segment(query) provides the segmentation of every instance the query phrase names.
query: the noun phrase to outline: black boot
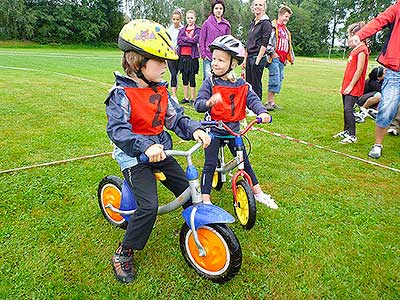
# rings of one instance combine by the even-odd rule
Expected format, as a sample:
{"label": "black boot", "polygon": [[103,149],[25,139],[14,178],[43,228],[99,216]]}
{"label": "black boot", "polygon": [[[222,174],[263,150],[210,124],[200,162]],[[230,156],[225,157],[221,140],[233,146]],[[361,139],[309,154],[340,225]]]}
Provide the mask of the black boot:
{"label": "black boot", "polygon": [[120,281],[124,283],[129,283],[134,280],[136,275],[136,271],[133,265],[133,250],[131,249],[125,248],[121,245],[120,245],[113,256],[111,261],[116,278]]}

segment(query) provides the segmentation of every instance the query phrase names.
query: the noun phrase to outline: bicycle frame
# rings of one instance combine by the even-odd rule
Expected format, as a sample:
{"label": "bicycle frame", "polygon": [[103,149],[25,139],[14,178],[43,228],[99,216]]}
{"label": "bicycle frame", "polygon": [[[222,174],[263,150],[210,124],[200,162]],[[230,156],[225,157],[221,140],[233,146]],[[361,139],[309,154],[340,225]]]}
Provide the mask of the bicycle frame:
{"label": "bicycle frame", "polygon": [[[200,227],[207,224],[222,223],[234,223],[234,217],[220,207],[214,205],[202,203],[201,192],[198,177],[198,172],[192,161],[192,154],[199,149],[202,145],[201,143],[197,143],[187,151],[173,150],[166,150],[165,153],[168,156],[185,156],[187,162],[186,175],[190,186],[180,195],[169,203],[159,207],[158,212],[159,215],[168,213],[183,205],[191,199],[192,199],[192,205],[186,208],[182,213],[182,215],[186,223],[192,230],[194,240],[199,251],[199,256],[205,256],[206,252],[204,248],[201,244],[198,237],[197,230]],[[122,187],[122,196],[120,210],[109,203],[106,207],[112,211],[121,214],[124,219],[128,221],[130,217],[136,210],[136,202],[133,194],[127,182],[124,180]],[[149,159],[145,156],[141,156],[139,160],[144,164]]]}

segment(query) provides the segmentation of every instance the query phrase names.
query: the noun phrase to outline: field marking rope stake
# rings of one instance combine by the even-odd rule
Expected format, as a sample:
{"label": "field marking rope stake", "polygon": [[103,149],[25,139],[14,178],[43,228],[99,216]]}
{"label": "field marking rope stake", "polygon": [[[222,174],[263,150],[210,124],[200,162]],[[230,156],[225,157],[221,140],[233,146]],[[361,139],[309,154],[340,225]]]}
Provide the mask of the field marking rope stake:
{"label": "field marking rope stake", "polygon": [[278,137],[298,143],[324,150],[333,153],[349,158],[353,159],[372,165],[376,166],[396,172],[400,173],[399,169],[394,168],[384,165],[371,161],[351,155],[338,151],[322,146],[304,141],[299,139],[290,137],[286,135],[270,131],[260,128],[254,128],[254,130],[270,134],[271,135]]}

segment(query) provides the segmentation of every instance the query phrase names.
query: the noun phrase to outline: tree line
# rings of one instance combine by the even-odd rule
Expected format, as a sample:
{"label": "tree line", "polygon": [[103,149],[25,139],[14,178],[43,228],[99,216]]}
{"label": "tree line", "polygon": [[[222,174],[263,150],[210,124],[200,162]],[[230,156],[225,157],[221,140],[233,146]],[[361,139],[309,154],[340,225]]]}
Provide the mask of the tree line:
{"label": "tree line", "polygon": [[[55,43],[59,44],[78,43],[104,43],[115,42],[119,31],[128,18],[121,13],[122,0],[1,0],[0,5],[0,39],[26,40],[41,43]],[[290,0],[286,1],[270,0],[267,3],[267,14],[272,19],[276,18],[279,7],[283,3],[290,6],[293,11],[293,15],[288,25],[292,33],[295,50],[298,55],[314,55],[322,52],[326,52],[328,48],[344,41],[347,25],[357,21],[368,21],[396,1],[392,0]],[[170,24],[170,14],[173,9],[178,7],[185,11],[191,9],[195,10],[197,14],[197,24],[201,25],[210,13],[211,0],[135,0],[131,13],[132,18],[146,18],[155,20],[165,25]],[[226,11],[225,16],[232,26],[232,33],[241,40],[246,41],[248,27],[253,17],[250,7],[250,1],[236,0],[225,0]],[[373,38],[372,50],[380,49],[384,40],[385,32]]]}

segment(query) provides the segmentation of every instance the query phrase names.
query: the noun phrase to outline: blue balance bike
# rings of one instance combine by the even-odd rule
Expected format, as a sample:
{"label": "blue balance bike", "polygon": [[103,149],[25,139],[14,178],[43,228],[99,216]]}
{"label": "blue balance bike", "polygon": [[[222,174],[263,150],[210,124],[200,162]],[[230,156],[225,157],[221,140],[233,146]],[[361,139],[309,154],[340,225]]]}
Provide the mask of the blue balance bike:
{"label": "blue balance bike", "polygon": [[[183,210],[182,214],[184,221],[180,233],[180,248],[186,263],[200,275],[216,283],[223,283],[230,280],[239,272],[242,261],[242,253],[240,244],[234,233],[226,224],[234,222],[234,217],[218,206],[202,203],[200,188],[198,178],[198,173],[192,161],[192,154],[201,147],[201,143],[197,143],[187,151],[169,150],[165,151],[167,156],[185,156],[187,163],[186,175],[190,186],[178,197],[167,204],[159,207],[158,214],[165,214],[176,209],[192,199],[192,205]],[[108,222],[121,228],[125,229],[137,206],[134,196],[127,182],[118,177],[110,175],[102,179],[98,187],[98,201],[101,211]],[[143,154],[140,159],[144,164],[149,159]]]}

